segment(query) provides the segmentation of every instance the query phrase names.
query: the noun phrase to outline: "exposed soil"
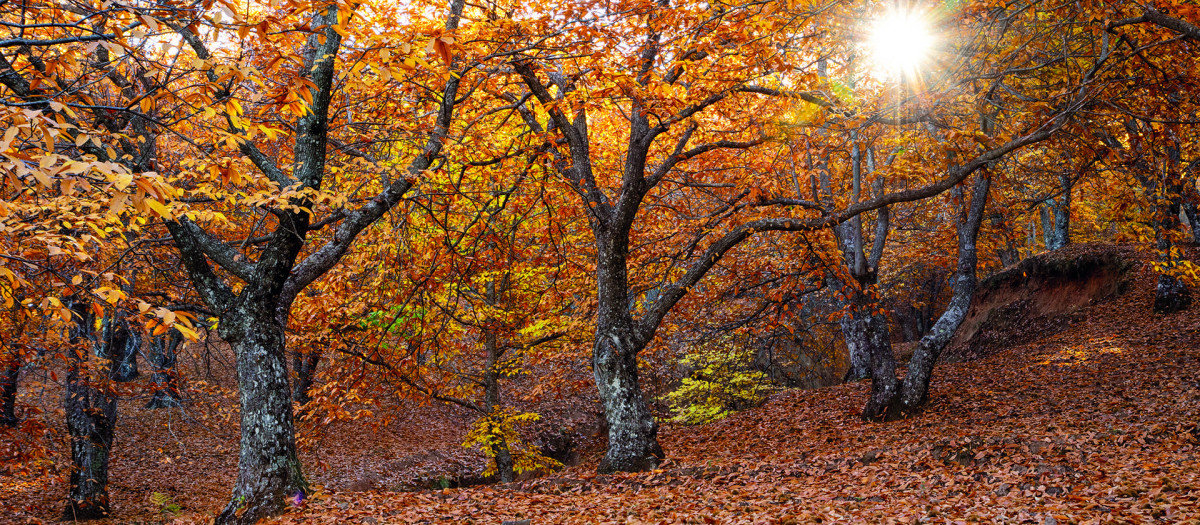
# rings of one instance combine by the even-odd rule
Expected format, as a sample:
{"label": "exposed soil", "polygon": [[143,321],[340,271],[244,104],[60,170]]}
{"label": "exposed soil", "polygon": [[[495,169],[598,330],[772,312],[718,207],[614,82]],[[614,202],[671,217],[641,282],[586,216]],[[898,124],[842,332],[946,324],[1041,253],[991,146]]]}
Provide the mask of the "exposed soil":
{"label": "exposed soil", "polygon": [[1003,270],[981,282],[968,316],[951,341],[943,357],[945,361],[978,359],[1008,348],[1061,332],[1082,319],[1084,307],[1119,296],[1128,289],[1132,271],[1141,257],[1133,247],[1115,247],[1111,245],[1075,245],[1062,250],[1040,254]]}

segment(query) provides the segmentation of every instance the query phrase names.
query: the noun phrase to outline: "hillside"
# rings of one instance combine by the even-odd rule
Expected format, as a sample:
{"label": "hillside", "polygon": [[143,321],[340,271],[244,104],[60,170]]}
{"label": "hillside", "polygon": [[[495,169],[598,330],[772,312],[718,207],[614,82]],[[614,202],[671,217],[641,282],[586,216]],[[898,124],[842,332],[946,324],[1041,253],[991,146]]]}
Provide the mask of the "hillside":
{"label": "hillside", "polygon": [[[427,407],[410,418],[364,436],[354,427],[321,447],[320,464],[311,452],[305,457],[311,477],[327,489],[273,523],[497,523],[529,519],[533,523],[842,523],[983,522],[1010,523],[1197,523],[1200,515],[1200,327],[1193,310],[1167,316],[1150,315],[1153,275],[1140,262],[1129,269],[1126,293],[1105,293],[1095,301],[1062,300],[1070,314],[1041,336],[1009,348],[992,347],[979,359],[944,364],[937,369],[928,411],[913,419],[884,424],[866,423],[856,417],[868,390],[867,382],[776,394],[765,404],[703,427],[665,426],[661,438],[669,459],[658,472],[597,477],[595,449],[579,464],[554,475],[511,484],[409,492],[388,492],[385,483],[361,484],[363,466],[422,450],[429,461],[475,461],[457,449],[454,424],[429,425],[446,413],[437,407]],[[162,491],[184,508],[176,523],[203,523],[220,505],[234,474],[236,431],[190,419],[132,409],[123,413],[113,469],[114,500],[120,523],[158,520],[148,494]],[[18,523],[39,523],[57,514],[62,484],[39,487],[5,478],[0,501]],[[172,446],[149,429],[169,423]],[[1064,253],[1071,258],[1100,249],[1092,245]]]}

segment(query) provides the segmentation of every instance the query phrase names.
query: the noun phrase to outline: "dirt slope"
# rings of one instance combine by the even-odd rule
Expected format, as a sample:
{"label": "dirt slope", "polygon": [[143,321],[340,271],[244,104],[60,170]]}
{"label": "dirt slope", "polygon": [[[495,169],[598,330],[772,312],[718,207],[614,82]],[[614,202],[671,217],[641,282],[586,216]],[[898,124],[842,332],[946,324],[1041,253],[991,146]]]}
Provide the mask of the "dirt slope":
{"label": "dirt slope", "polygon": [[[665,426],[661,439],[670,459],[660,471],[632,475],[594,476],[596,454],[556,475],[508,485],[407,493],[328,490],[273,523],[487,523],[527,519],[533,523],[1037,523],[1200,523],[1200,430],[1200,321],[1192,310],[1164,317],[1150,314],[1153,277],[1140,262],[1128,270],[1128,293],[1078,306],[1060,331],[968,361],[941,365],[936,372],[928,411],[916,418],[887,424],[864,423],[855,416],[867,393],[867,382],[779,394],[762,406],[701,427]],[[169,491],[185,508],[177,523],[204,523],[217,508],[232,476],[232,458],[227,435],[177,434],[186,446],[154,486],[118,488],[115,494],[124,523],[155,518],[146,491]],[[361,458],[367,440],[346,438],[343,454]],[[388,427],[416,447],[421,427]],[[35,522],[49,511],[42,509],[11,515],[14,522]],[[17,490],[1,477],[0,502],[11,505]],[[152,454],[125,452],[120,462],[147,461]],[[114,463],[114,475],[129,476],[128,465]],[[202,462],[195,448],[208,448]]]}

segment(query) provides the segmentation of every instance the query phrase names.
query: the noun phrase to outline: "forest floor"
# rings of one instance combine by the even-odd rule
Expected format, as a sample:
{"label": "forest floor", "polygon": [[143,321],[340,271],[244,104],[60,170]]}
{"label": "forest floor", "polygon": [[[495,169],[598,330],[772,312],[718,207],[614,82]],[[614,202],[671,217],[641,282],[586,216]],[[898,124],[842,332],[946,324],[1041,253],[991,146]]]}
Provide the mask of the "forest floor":
{"label": "forest floor", "polygon": [[[866,382],[778,393],[761,406],[704,426],[664,426],[659,437],[669,459],[656,472],[596,476],[599,447],[592,447],[580,463],[557,473],[506,485],[398,492],[363,476],[372,464],[400,461],[411,470],[446,461],[477,469],[479,458],[459,447],[467,419],[443,407],[429,406],[413,411],[410,418],[368,431],[352,425],[328,435],[304,455],[309,475],[325,489],[271,524],[499,523],[527,519],[533,523],[1036,523],[1200,523],[1200,322],[1193,309],[1167,316],[1150,314],[1154,277],[1145,265],[1137,266],[1126,294],[1081,308],[1056,330],[1018,346],[992,349],[979,359],[938,365],[927,411],[913,418],[889,423],[866,423],[857,417],[870,385]],[[206,523],[228,496],[236,464],[236,425],[218,423],[237,414],[232,404],[212,403],[186,411],[124,409],[112,469],[115,523],[160,523],[151,493],[163,493],[183,508],[175,523]],[[57,516],[66,487],[51,474],[31,477],[0,477],[0,522],[39,523]],[[213,391],[214,401],[229,395]]]}

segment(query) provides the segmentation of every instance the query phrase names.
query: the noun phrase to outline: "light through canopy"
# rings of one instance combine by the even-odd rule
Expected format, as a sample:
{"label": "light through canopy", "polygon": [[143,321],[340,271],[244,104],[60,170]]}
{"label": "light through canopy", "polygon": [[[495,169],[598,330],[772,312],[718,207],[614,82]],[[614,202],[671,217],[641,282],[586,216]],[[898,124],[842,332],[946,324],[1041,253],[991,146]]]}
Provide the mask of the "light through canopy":
{"label": "light through canopy", "polygon": [[906,6],[894,5],[870,26],[868,44],[873,67],[878,73],[895,78],[915,79],[921,67],[929,60],[936,40],[931,31],[927,13]]}

